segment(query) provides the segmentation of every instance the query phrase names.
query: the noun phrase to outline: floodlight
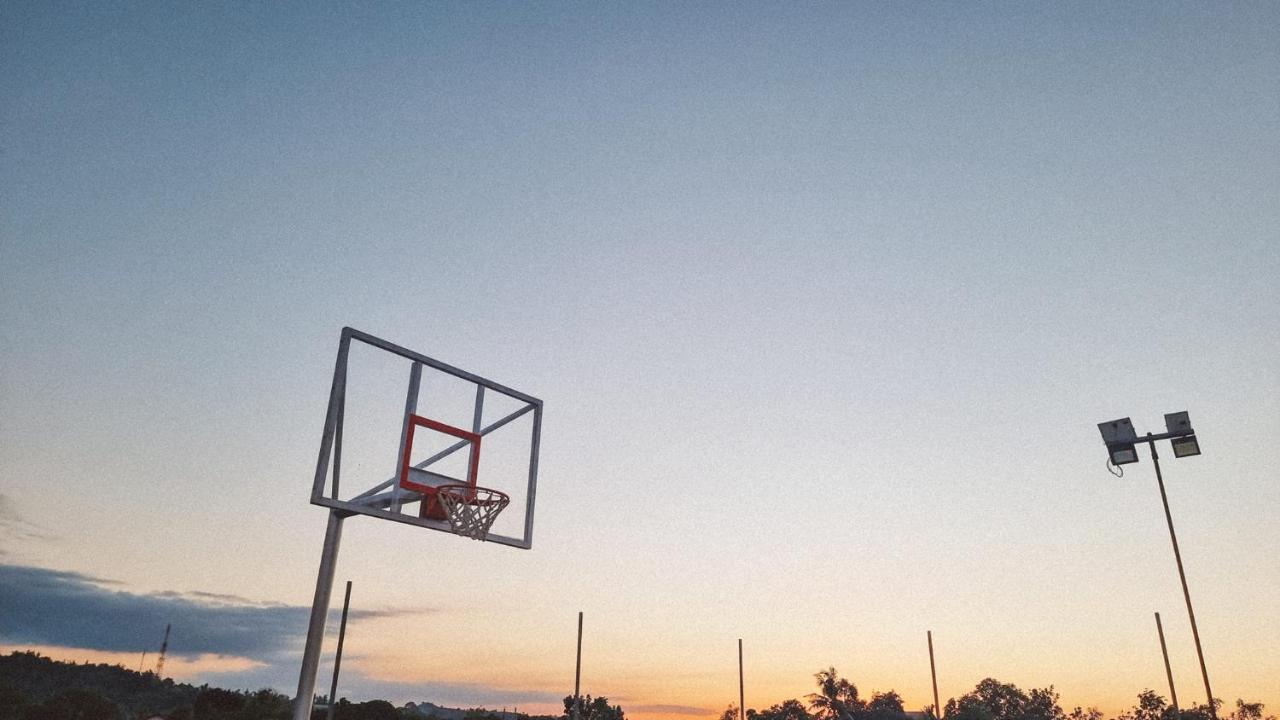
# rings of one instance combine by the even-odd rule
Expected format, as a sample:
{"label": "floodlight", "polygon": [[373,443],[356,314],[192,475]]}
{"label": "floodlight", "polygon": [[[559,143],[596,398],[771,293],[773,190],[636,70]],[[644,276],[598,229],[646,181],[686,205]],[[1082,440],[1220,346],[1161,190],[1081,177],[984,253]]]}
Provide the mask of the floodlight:
{"label": "floodlight", "polygon": [[1137,440],[1137,435],[1129,418],[1125,417],[1120,419],[1097,424],[1105,443],[1109,444],[1114,443],[1128,441],[1132,442]]}
{"label": "floodlight", "polygon": [[[1138,461],[1136,444],[1145,443],[1150,446],[1152,463],[1167,524],[1193,635],[1196,639],[1196,646],[1206,697],[1210,699],[1209,712],[1212,720],[1218,720],[1212,699],[1214,696],[1209,684],[1209,678],[1200,644],[1196,621],[1164,484],[1157,445],[1158,441],[1169,440],[1176,459],[1200,454],[1199,444],[1186,411],[1165,414],[1166,432],[1157,435],[1149,432],[1142,437],[1137,435],[1128,417],[1098,424],[1098,427],[1108,451],[1111,465],[1121,465]],[[1123,476],[1123,471],[1112,471],[1117,476]]]}
{"label": "floodlight", "polygon": [[1171,441],[1174,457],[1178,458],[1200,455],[1200,449],[1195,434],[1172,439]]}
{"label": "floodlight", "polygon": [[1111,463],[1116,466],[1134,463],[1140,461],[1134,445],[1108,445]]}
{"label": "floodlight", "polygon": [[1121,465],[1139,462],[1135,447],[1137,436],[1130,420],[1128,417],[1097,424],[1107,448],[1113,465]]}
{"label": "floodlight", "polygon": [[1194,432],[1190,424],[1188,411],[1164,414],[1167,431],[1172,434],[1190,434]]}

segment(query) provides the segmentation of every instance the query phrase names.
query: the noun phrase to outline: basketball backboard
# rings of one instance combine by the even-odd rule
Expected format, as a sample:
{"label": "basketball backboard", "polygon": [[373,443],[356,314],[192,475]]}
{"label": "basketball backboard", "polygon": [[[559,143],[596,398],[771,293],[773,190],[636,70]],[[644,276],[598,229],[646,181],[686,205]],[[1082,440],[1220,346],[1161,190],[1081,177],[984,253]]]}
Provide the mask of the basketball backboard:
{"label": "basketball backboard", "polygon": [[462,485],[492,489],[509,496],[510,502],[481,539],[527,549],[531,547],[543,401],[453,366],[357,330],[344,327],[341,337],[310,502],[345,513],[366,515],[453,533],[434,490],[441,485]]}

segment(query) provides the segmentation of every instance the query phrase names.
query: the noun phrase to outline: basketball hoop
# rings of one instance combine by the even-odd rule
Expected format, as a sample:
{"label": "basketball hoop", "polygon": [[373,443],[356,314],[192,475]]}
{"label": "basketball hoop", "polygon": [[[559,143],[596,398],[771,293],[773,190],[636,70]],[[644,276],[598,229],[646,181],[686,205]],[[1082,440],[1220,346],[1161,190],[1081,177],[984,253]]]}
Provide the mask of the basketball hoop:
{"label": "basketball hoop", "polygon": [[479,540],[484,540],[491,526],[498,515],[510,502],[508,494],[492,489],[464,484],[448,484],[435,487],[435,500],[444,511],[454,533]]}

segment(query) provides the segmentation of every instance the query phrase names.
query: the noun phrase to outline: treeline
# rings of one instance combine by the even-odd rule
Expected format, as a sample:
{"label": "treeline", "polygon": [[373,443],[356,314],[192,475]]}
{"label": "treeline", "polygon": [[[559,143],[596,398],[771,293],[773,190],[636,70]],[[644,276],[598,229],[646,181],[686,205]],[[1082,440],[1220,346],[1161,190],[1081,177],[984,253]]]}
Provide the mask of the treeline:
{"label": "treeline", "polygon": [[[29,651],[0,656],[0,720],[145,720],[157,716],[170,720],[291,720],[292,698],[269,689],[248,692],[185,684],[112,665],[63,663]],[[932,705],[918,713],[906,712],[901,698],[893,689],[864,696],[853,682],[841,677],[833,666],[814,674],[818,690],[803,701],[791,698],[762,710],[746,709],[745,720],[940,720]],[[1062,709],[1054,686],[1027,690],[993,679],[984,679],[970,692],[946,702],[941,713],[942,720],[1108,720],[1095,708]],[[1145,690],[1138,694],[1135,706],[1110,720],[1214,720],[1208,705],[1175,708],[1155,691]],[[398,708],[383,700],[354,703],[342,698],[334,705],[334,720],[448,720],[408,706]],[[610,704],[608,698],[586,695],[575,710],[573,696],[564,697],[564,714],[558,718],[519,716],[514,720],[626,720],[622,707]],[[1230,710],[1215,699],[1216,720],[1276,720],[1275,715],[1264,715],[1264,704],[1238,700]],[[512,720],[511,714],[475,709],[465,711],[461,720]],[[739,708],[730,704],[719,720],[739,720]],[[326,710],[315,710],[312,720],[327,720]]]}
{"label": "treeline", "polygon": [[[151,672],[139,673],[116,665],[64,663],[30,652],[16,652],[0,657],[0,720],[145,720],[157,716],[170,720],[291,720],[292,698],[269,689],[250,692],[228,690],[204,685],[199,687],[160,678]],[[343,698],[334,706],[334,720],[443,720],[407,707],[398,708],[383,700],[353,703]],[[467,710],[462,720],[512,720],[483,709]],[[315,710],[312,715],[313,720],[327,720],[327,710]]]}
{"label": "treeline", "polygon": [[86,718],[110,720],[158,715],[175,716],[183,708],[190,709],[201,688],[160,678],[153,673],[137,673],[115,665],[64,663],[30,652],[15,652],[0,658],[0,720],[56,720],[62,718]]}
{"label": "treeline", "polygon": [[[789,699],[762,710],[746,709],[745,720],[938,720],[936,708],[929,706],[921,713],[907,713],[900,697],[895,691],[875,692],[868,698],[863,696],[854,683],[840,676],[833,666],[815,674],[818,691],[807,696],[807,704],[797,699]],[[946,720],[1105,720],[1103,713],[1094,708],[1075,707],[1069,713],[1060,706],[1058,694],[1052,686],[1024,691],[1013,685],[989,678],[982,681],[970,692],[946,702],[941,716]],[[1213,720],[1215,710],[1219,720],[1277,720],[1274,715],[1264,716],[1264,704],[1237,700],[1234,710],[1224,715],[1221,700],[1215,699],[1213,710],[1207,705],[1196,705],[1189,708],[1175,708],[1154,691],[1144,690],[1138,694],[1136,706],[1118,716],[1113,720]],[[739,720],[739,708],[731,703],[719,720]]]}
{"label": "treeline", "polygon": [[625,714],[620,705],[610,705],[607,697],[593,697],[588,694],[579,699],[578,706],[575,712],[573,695],[566,696],[563,700],[564,708],[564,714],[559,718],[548,718],[544,720],[625,720]]}

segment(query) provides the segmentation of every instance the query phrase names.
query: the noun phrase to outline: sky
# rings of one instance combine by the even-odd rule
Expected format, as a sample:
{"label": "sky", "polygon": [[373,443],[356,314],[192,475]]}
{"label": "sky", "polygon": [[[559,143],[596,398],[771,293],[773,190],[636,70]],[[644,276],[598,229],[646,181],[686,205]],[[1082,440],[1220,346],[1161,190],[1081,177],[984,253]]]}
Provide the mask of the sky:
{"label": "sky", "polygon": [[[1161,612],[1182,703],[1203,701],[1197,662],[1150,459],[1110,475],[1096,423],[1130,415],[1139,432],[1163,431],[1162,413],[1188,410],[1204,454],[1176,461],[1163,446],[1165,480],[1215,696],[1280,705],[1280,565],[1276,561],[1280,457],[1280,7],[1273,3],[432,3],[13,3],[0,6],[0,650],[140,665],[173,623],[166,673],[189,682],[293,692],[326,521],[308,500],[340,330],[352,326],[513,387],[545,401],[534,545],[528,552],[359,516],[346,523],[337,578],[354,583],[341,695],[549,712],[572,690],[577,611],[584,612],[583,693],[608,696],[636,720],[714,716],[737,699],[737,638],[744,639],[746,705],[760,708],[814,691],[812,674],[831,665],[865,691],[896,689],[912,709],[932,703],[925,632],[932,630],[943,702],[990,676],[1025,688],[1055,685],[1065,704],[1125,710],[1145,687],[1167,692],[1152,612]],[[333,624],[318,687],[327,687]]]}

